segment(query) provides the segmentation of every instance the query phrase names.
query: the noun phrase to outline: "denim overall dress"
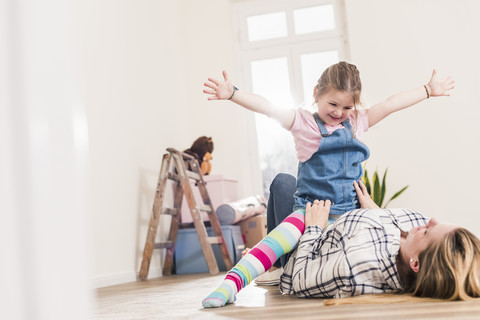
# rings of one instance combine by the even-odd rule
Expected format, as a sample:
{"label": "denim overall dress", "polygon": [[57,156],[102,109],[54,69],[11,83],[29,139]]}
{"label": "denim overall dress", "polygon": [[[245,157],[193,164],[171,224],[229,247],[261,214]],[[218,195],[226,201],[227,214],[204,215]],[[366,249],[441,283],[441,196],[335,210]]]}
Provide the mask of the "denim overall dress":
{"label": "denim overall dress", "polygon": [[330,200],[332,204],[330,211],[330,218],[335,219],[346,212],[360,207],[353,183],[354,181],[358,181],[362,175],[362,162],[369,158],[369,150],[367,146],[355,138],[352,132],[352,127],[349,119],[342,122],[343,128],[337,129],[331,134],[329,134],[323,122],[315,112],[314,117],[321,132],[322,136],[318,150],[307,161],[299,163],[298,170],[294,210],[298,209],[302,209],[306,207],[307,202],[313,203],[314,199],[323,200]]}

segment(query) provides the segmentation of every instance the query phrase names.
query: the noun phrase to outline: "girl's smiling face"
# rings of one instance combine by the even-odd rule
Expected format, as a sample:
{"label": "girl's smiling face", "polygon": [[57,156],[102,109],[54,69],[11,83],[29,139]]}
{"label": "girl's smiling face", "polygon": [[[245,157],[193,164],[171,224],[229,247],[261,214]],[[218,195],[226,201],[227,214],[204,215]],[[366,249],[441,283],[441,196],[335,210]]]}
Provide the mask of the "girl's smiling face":
{"label": "girl's smiling face", "polygon": [[[324,94],[317,98],[316,102],[318,107],[318,114],[321,120],[327,124],[331,126],[337,126],[348,118],[349,118],[354,109],[354,103],[353,99],[352,94],[346,91],[342,91],[334,89],[330,89]],[[315,88],[314,96],[316,96],[316,90]]]}

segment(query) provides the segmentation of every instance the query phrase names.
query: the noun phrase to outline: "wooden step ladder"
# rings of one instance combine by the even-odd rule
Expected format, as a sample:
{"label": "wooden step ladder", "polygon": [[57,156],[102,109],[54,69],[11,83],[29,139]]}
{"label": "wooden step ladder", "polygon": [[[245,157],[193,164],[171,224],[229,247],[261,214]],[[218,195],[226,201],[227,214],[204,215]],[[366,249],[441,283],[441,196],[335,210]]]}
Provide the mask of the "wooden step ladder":
{"label": "wooden step ladder", "polygon": [[[163,270],[163,275],[170,275],[172,271],[175,243],[181,219],[181,207],[184,194],[188,204],[203,253],[209,270],[211,274],[217,274],[219,270],[212,248],[213,243],[218,245],[227,270],[233,268],[232,260],[227,248],[217,215],[211,203],[200,169],[198,162],[194,157],[171,148],[167,148],[168,153],[164,154],[162,162],[151,215],[139,276],[139,280],[147,280],[153,249],[167,248]],[[155,243],[160,214],[167,214],[172,216],[168,240],[164,242]],[[174,192],[173,208],[164,208],[163,204],[168,180],[173,180],[176,184]],[[215,236],[209,238],[200,211],[204,211],[208,213],[209,220]],[[197,205],[189,179],[195,180],[195,186],[199,189],[203,204]]]}

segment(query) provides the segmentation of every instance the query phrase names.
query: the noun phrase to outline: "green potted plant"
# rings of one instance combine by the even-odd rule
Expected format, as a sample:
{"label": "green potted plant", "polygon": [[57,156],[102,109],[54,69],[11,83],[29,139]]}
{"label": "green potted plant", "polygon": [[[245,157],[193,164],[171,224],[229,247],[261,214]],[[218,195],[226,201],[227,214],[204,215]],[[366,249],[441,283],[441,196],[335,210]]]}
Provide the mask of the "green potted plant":
{"label": "green potted plant", "polygon": [[374,173],[371,181],[365,168],[362,179],[366,187],[368,192],[371,196],[374,202],[381,208],[386,208],[390,202],[400,196],[408,187],[408,185],[404,187],[398,191],[386,202],[384,206],[382,206],[384,202],[385,198],[386,188],[386,180],[388,169],[387,167],[380,182],[378,171],[376,169]]}

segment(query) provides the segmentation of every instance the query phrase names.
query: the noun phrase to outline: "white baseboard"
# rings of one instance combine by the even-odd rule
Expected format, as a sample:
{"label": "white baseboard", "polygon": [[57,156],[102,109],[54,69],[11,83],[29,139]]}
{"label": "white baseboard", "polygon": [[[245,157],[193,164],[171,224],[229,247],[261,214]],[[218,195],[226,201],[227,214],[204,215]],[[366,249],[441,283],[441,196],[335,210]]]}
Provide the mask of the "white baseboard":
{"label": "white baseboard", "polygon": [[[138,272],[130,272],[126,273],[97,277],[93,278],[90,285],[92,289],[95,289],[105,287],[138,281]],[[162,269],[158,269],[154,270],[149,270],[148,278],[155,278],[162,277]]]}

